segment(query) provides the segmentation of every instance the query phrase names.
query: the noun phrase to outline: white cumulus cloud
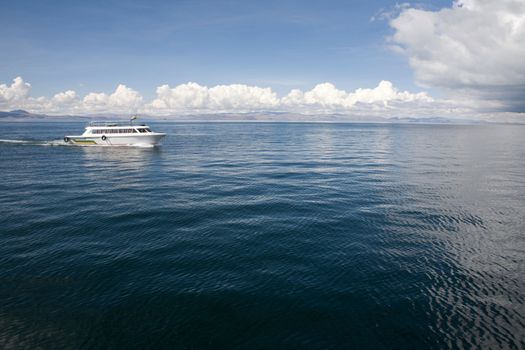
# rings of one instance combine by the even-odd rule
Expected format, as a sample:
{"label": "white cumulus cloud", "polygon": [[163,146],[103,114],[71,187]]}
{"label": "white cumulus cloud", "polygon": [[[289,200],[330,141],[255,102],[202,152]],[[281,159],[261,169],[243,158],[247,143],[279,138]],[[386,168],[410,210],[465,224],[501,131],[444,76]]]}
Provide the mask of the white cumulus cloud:
{"label": "white cumulus cloud", "polygon": [[66,90],[68,91],[58,93],[53,96],[52,101],[58,105],[65,105],[70,104],[75,102],[77,96],[75,91],[71,90]]}
{"label": "white cumulus cloud", "polygon": [[398,16],[390,21],[390,25],[395,31],[391,39],[397,51],[404,53],[408,58],[417,80],[424,86],[443,88],[457,96],[500,101],[499,108],[520,111],[525,111],[523,99],[525,95],[525,0],[458,0],[453,2],[451,7],[435,11],[412,8],[404,8]]}
{"label": "white cumulus cloud", "polygon": [[347,94],[344,90],[338,90],[333,84],[329,83],[323,83],[315,86],[312,90],[308,91],[303,94],[302,104],[313,105],[317,105],[325,107],[341,107]]}
{"label": "white cumulus cloud", "polygon": [[8,102],[19,101],[25,99],[28,95],[31,88],[30,84],[25,82],[21,77],[16,77],[13,81],[13,83],[9,86],[5,84],[0,84],[0,103],[4,102]]}
{"label": "white cumulus cloud", "polygon": [[[140,113],[156,116],[175,117],[187,114],[236,112],[282,112],[308,115],[310,119],[318,115],[333,114],[354,115],[363,120],[372,117],[423,117],[436,116],[454,118],[497,119],[498,115],[515,122],[521,113],[508,114],[499,114],[493,111],[500,105],[493,101],[475,101],[471,99],[434,99],[425,92],[400,91],[389,81],[384,80],[371,88],[359,88],[353,91],[345,91],[328,82],[319,84],[306,91],[294,89],[280,98],[271,88],[236,84],[209,87],[190,82],[173,87],[162,85],[156,88],[156,97],[146,102],[139,92],[120,83],[112,93],[92,92],[81,96],[72,89],[57,93],[51,97],[33,97],[29,95],[31,85],[16,77],[11,85],[0,84],[0,110],[24,109],[34,113],[61,115],[117,114],[126,115]],[[490,115],[479,110],[491,110]]]}
{"label": "white cumulus cloud", "polygon": [[191,82],[171,88],[169,85],[163,85],[157,88],[156,92],[157,94],[156,99],[151,102],[150,107],[154,110],[164,110],[183,111],[187,110],[224,111],[246,111],[272,108],[278,105],[279,101],[276,94],[269,88],[264,88],[240,84],[224,85],[220,85],[210,88]]}
{"label": "white cumulus cloud", "polygon": [[391,102],[405,103],[405,107],[410,107],[410,103],[415,102],[431,102],[434,100],[424,92],[416,93],[411,93],[407,91],[400,92],[390,81],[383,80],[374,88],[360,88],[350,93],[336,88],[332,83],[324,83],[316,85],[312,90],[305,92],[295,89],[282,99],[282,104],[291,107],[318,107],[322,110],[327,110],[334,109],[339,111],[344,110],[351,110],[358,105],[363,106],[367,105],[371,108],[376,109],[381,107],[388,108]]}
{"label": "white cumulus cloud", "polygon": [[119,84],[113,93],[109,95],[102,93],[98,93],[92,92],[85,96],[82,101],[83,103],[82,109],[87,111],[96,112],[102,112],[106,111],[128,113],[136,111],[144,105],[143,98],[138,92],[122,84]]}

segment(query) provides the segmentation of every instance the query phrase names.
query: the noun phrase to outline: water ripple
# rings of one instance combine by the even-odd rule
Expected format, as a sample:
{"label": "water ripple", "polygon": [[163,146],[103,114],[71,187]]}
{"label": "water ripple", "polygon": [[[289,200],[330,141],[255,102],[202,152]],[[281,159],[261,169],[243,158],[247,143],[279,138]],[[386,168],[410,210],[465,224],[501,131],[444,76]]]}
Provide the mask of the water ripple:
{"label": "water ripple", "polygon": [[[525,347],[525,205],[525,146],[523,126],[456,126],[329,124],[160,123],[154,127],[170,134],[163,146],[155,149],[66,147],[39,147],[80,127],[79,123],[4,123],[0,137],[0,173],[5,174],[0,186],[0,348],[304,348],[321,349],[372,348],[473,348],[516,349]],[[27,140],[28,129],[36,139]]]}

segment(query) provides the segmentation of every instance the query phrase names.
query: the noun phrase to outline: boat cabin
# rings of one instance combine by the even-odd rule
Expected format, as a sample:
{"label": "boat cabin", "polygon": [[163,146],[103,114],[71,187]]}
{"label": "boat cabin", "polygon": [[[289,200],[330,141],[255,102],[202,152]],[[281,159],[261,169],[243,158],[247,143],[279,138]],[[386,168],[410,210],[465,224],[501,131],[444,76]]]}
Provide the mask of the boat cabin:
{"label": "boat cabin", "polygon": [[97,135],[106,134],[129,134],[152,133],[151,129],[146,124],[134,125],[132,123],[114,122],[90,122],[86,128],[84,135],[97,134]]}
{"label": "boat cabin", "polygon": [[152,132],[150,128],[148,127],[122,128],[118,127],[120,128],[89,128],[85,131],[87,131],[91,134],[111,134],[132,133],[148,133]]}

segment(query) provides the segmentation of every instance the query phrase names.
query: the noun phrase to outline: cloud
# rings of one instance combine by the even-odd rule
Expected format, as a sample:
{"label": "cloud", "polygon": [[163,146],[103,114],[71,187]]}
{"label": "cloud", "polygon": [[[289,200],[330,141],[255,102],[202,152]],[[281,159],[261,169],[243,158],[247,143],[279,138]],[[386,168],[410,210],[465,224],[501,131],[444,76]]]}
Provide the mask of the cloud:
{"label": "cloud", "polygon": [[300,108],[311,107],[317,107],[322,110],[330,109],[334,109],[339,111],[355,109],[356,106],[368,106],[375,110],[383,108],[388,110],[390,103],[395,102],[400,103],[404,102],[408,108],[410,103],[417,102],[426,102],[430,103],[434,100],[424,92],[416,93],[411,93],[407,91],[400,92],[395,88],[391,82],[382,80],[376,88],[359,88],[353,92],[347,93],[346,91],[337,89],[333,84],[329,83],[319,84],[309,91],[305,92],[295,89],[282,99],[282,104],[289,107],[296,107]]}
{"label": "cloud", "polygon": [[407,2],[403,2],[405,3],[397,3],[393,6],[389,8],[382,8],[375,14],[370,18],[370,22],[380,21],[385,20],[391,20],[399,15],[399,13],[403,10],[411,7],[411,4]]}
{"label": "cloud", "polygon": [[174,88],[170,88],[168,84],[158,87],[156,91],[157,95],[156,99],[152,101],[149,107],[154,110],[177,111],[194,110],[239,111],[247,111],[272,108],[278,105],[279,101],[276,94],[269,88],[263,88],[239,84],[225,85],[220,85],[210,88],[191,82],[179,85]]}
{"label": "cloud", "polygon": [[102,112],[107,111],[116,112],[131,113],[139,109],[143,106],[143,97],[136,91],[122,84],[119,84],[113,93],[109,95],[102,93],[90,93],[83,98],[83,105],[81,109],[93,112]]}
{"label": "cloud", "polygon": [[21,77],[16,77],[13,81],[13,83],[9,86],[5,84],[0,84],[0,103],[10,102],[14,102],[19,101],[25,99],[28,95],[31,88],[30,84],[25,82]]}
{"label": "cloud", "polygon": [[359,88],[353,91],[341,90],[329,81],[319,84],[306,91],[294,89],[283,96],[278,96],[271,88],[240,84],[205,86],[193,82],[172,86],[166,84],[157,87],[154,99],[146,101],[139,92],[123,84],[118,85],[113,92],[91,92],[82,96],[72,90],[57,93],[51,97],[30,97],[31,85],[18,76],[10,84],[0,84],[0,110],[24,108],[32,112],[55,114],[80,114],[113,113],[120,114],[143,113],[166,116],[184,114],[231,112],[296,112],[305,114],[330,113],[382,116],[452,116],[477,118],[484,114],[495,118],[498,114],[508,118],[510,112],[525,112],[525,2],[521,0],[455,0],[449,7],[438,10],[428,10],[406,3],[396,4],[393,8],[379,11],[370,21],[381,19],[388,21],[394,32],[388,42],[396,52],[406,55],[418,82],[424,89],[428,87],[442,89],[445,93],[443,98],[435,99],[425,92],[400,91],[390,81],[384,80],[371,87]]}
{"label": "cloud", "polygon": [[[360,88],[349,92],[337,88],[334,84],[327,82],[319,84],[306,91],[294,89],[280,98],[271,88],[236,84],[209,87],[190,82],[173,87],[162,85],[156,88],[156,97],[150,101],[145,101],[139,92],[120,83],[112,93],[92,92],[80,97],[73,89],[57,93],[51,97],[33,97],[29,95],[31,85],[20,78],[16,78],[10,86],[0,84],[1,99],[0,106],[2,110],[23,109],[36,113],[55,115],[68,115],[113,114],[127,115],[137,113],[159,116],[174,117],[187,114],[234,112],[253,112],[257,113],[274,112],[296,113],[315,118],[316,115],[337,114],[357,116],[363,120],[374,117],[435,117],[488,119],[488,114],[480,114],[480,110],[494,110],[500,105],[494,101],[476,101],[469,99],[434,99],[425,92],[400,91],[389,81],[384,80],[371,88]],[[493,119],[500,115],[507,119],[512,118],[515,122],[518,115],[492,113],[489,118]]]}
{"label": "cloud", "polygon": [[58,93],[52,98],[52,102],[58,105],[66,105],[74,103],[76,99],[76,92],[72,90],[67,90],[67,91],[59,93]]}
{"label": "cloud", "polygon": [[149,112],[238,112],[261,111],[294,111],[310,113],[321,112],[338,112],[351,111],[357,104],[366,105],[376,104],[383,107],[388,107],[389,102],[395,101],[408,103],[417,101],[432,102],[431,98],[424,92],[414,94],[406,91],[400,92],[388,81],[381,81],[378,86],[372,89],[359,89],[350,93],[338,89],[331,83],[323,83],[306,92],[296,89],[291,90],[289,94],[280,98],[269,88],[264,88],[239,84],[225,85],[219,85],[211,88],[194,83],[181,84],[171,89],[168,85],[162,85],[156,89],[157,97],[151,103],[146,106]]}
{"label": "cloud", "polygon": [[323,83],[317,85],[311,90],[303,93],[302,91],[298,90],[293,91],[293,99],[287,99],[288,96],[283,100],[290,106],[302,106],[306,105],[324,107],[332,108],[343,107],[347,93],[342,90],[338,90],[332,83]]}
{"label": "cloud", "polygon": [[458,0],[453,2],[452,6],[438,11],[430,11],[414,8],[404,8],[399,15],[389,22],[395,32],[390,39],[394,45],[396,51],[401,52],[407,56],[417,81],[424,86],[442,88],[458,99],[462,97],[499,102],[492,105],[503,110],[525,111],[523,99],[525,95],[525,3],[521,0]]}

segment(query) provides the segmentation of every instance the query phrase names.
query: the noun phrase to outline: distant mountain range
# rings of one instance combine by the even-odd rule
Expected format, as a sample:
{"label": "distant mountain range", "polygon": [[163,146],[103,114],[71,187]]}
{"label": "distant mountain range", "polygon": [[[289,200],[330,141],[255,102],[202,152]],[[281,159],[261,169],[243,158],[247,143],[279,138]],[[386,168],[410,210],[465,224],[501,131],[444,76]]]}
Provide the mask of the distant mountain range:
{"label": "distant mountain range", "polygon": [[14,110],[12,111],[4,112],[0,111],[0,118],[13,117],[31,117],[32,115],[32,114],[24,110]]}
{"label": "distant mountain range", "polygon": [[[266,121],[273,122],[340,122],[383,123],[414,123],[437,124],[484,124],[492,122],[464,119],[455,119],[440,117],[395,117],[387,118],[375,116],[358,116],[342,114],[307,115],[298,113],[280,112],[255,112],[251,113],[220,113],[198,114],[186,114],[174,116],[161,116],[139,115],[144,119],[164,121],[233,121],[262,122]],[[18,121],[31,119],[60,121],[66,121],[97,119],[129,119],[128,115],[109,114],[99,115],[68,115],[52,116],[44,114],[36,114],[23,110],[0,111],[0,120],[14,120]]]}
{"label": "distant mountain range", "polygon": [[75,119],[85,119],[90,117],[82,116],[73,116],[69,115],[57,116],[51,116],[44,114],[39,114],[33,113],[20,109],[16,110],[8,111],[0,111],[0,119],[14,119],[18,120],[25,119],[50,119],[54,120]]}

